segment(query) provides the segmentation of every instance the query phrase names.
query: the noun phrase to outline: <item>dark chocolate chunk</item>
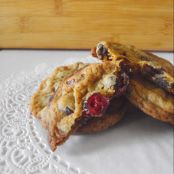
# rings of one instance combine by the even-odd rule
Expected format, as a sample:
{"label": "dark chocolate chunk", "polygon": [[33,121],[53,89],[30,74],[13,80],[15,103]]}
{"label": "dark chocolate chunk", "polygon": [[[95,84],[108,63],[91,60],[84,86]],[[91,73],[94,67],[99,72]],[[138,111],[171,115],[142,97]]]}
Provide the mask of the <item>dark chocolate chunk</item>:
{"label": "dark chocolate chunk", "polygon": [[167,82],[165,78],[157,78],[157,77],[153,79],[154,83],[158,84],[159,86],[165,89],[167,89],[169,87],[169,83]]}
{"label": "dark chocolate chunk", "polygon": [[174,89],[174,83],[170,83],[167,81],[168,80],[163,77],[158,77],[156,76],[151,80],[160,87],[167,90],[169,92],[173,93]]}
{"label": "dark chocolate chunk", "polygon": [[146,64],[144,66],[143,64],[142,73],[144,74],[148,74],[152,76],[155,76],[157,74],[163,74],[164,73],[164,69],[162,68],[154,68],[153,66]]}
{"label": "dark chocolate chunk", "polygon": [[104,57],[108,57],[108,52],[107,48],[104,48],[106,47],[102,44],[99,44],[98,47],[98,54],[102,60]]}
{"label": "dark chocolate chunk", "polygon": [[157,85],[158,86],[162,88],[171,93],[174,93],[174,83],[172,83],[168,82],[166,78],[165,77],[164,75],[163,77],[164,71],[164,69],[162,68],[156,68],[150,65],[146,64],[144,66],[143,64],[142,71],[141,69],[143,75],[144,75],[145,78],[151,81]]}
{"label": "dark chocolate chunk", "polygon": [[72,111],[69,107],[66,107],[65,110],[66,115],[69,115],[73,113],[73,109]]}
{"label": "dark chocolate chunk", "polygon": [[127,90],[129,83],[129,76],[124,72],[122,73],[120,73],[116,79],[116,84],[117,92],[117,96],[120,96],[125,94]]}

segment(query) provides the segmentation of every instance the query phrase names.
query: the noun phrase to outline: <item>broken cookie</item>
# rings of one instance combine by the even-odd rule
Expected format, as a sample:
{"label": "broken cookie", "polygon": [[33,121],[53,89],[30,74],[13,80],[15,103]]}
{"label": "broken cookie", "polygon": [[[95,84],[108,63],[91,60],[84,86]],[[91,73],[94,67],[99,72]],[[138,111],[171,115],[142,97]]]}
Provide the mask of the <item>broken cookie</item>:
{"label": "broken cookie", "polygon": [[123,57],[127,58],[135,69],[136,69],[137,73],[141,73],[147,79],[168,92],[174,94],[174,68],[171,63],[168,62],[159,57],[147,52],[145,52],[135,48],[134,46],[119,44],[121,43],[106,42],[102,42],[98,43],[96,47],[92,50],[92,55],[104,61],[110,61],[114,60],[114,61],[121,57]]}
{"label": "broken cookie", "polygon": [[[84,120],[90,124],[88,125],[94,125],[98,120],[102,123],[104,122],[97,118],[101,118],[107,111],[110,104],[114,97],[119,97],[125,93],[129,84],[129,78],[125,71],[117,64],[111,62],[107,62],[102,64],[91,64],[82,66],[76,71],[69,76],[64,77],[63,80],[57,80],[59,87],[55,90],[54,95],[47,100],[46,105],[37,111],[37,117],[40,119],[43,126],[48,129],[49,133],[50,147],[51,145],[52,150],[55,150],[57,146],[61,144],[68,138],[70,134],[74,133],[75,131],[84,132],[85,129],[81,130],[83,124]],[[105,128],[104,125],[100,128],[98,123],[98,130],[103,130],[119,121],[123,115],[125,109],[121,109],[116,116],[119,118],[112,117],[104,118],[107,122]],[[32,105],[34,105],[36,98],[35,96],[42,96],[37,93],[40,93],[40,87],[32,99]],[[90,119],[95,117],[96,119]],[[94,130],[90,132],[95,132]]]}

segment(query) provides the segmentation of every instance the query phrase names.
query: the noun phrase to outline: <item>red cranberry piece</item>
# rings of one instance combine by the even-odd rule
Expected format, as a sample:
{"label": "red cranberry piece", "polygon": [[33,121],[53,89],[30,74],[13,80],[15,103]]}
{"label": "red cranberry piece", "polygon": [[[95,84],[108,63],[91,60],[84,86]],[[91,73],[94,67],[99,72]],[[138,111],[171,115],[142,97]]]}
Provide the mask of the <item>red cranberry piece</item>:
{"label": "red cranberry piece", "polygon": [[84,104],[84,110],[86,115],[94,116],[96,117],[100,117],[104,111],[105,111],[109,104],[109,99],[103,96],[99,93],[94,93],[94,94],[90,96],[86,102]]}

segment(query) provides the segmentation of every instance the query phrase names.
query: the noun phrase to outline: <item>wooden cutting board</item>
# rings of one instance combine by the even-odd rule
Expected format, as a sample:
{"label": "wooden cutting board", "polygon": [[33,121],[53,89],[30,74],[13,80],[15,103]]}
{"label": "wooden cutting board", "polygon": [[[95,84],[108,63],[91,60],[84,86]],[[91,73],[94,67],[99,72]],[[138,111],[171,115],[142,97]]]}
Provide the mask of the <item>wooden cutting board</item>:
{"label": "wooden cutting board", "polygon": [[136,45],[137,47],[148,50],[173,50],[173,0],[92,0],[84,1],[86,0],[0,0],[0,48],[52,48],[79,49],[87,49],[92,47],[99,41],[104,40],[108,40],[125,43]]}

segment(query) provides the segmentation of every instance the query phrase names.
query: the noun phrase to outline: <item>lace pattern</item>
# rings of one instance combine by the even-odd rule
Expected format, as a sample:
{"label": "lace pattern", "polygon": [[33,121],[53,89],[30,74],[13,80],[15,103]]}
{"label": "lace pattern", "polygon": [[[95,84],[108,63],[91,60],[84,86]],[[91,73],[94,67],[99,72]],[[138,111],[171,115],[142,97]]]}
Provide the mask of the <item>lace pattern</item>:
{"label": "lace pattern", "polygon": [[[34,71],[30,73],[25,73],[15,74],[11,75],[8,79],[0,81],[0,134],[0,174],[12,174],[16,173],[21,174],[32,174],[36,173],[39,174],[43,173],[60,174],[87,174],[87,172],[82,172],[80,169],[73,166],[68,162],[63,159],[59,155],[52,152],[48,146],[47,142],[44,142],[41,136],[39,131],[43,130],[38,128],[39,123],[36,119],[31,116],[29,109],[29,103],[31,96],[36,89],[42,79],[50,73],[55,67],[53,66],[48,68],[45,64],[43,64],[36,67]],[[46,134],[46,131],[43,133]]]}

